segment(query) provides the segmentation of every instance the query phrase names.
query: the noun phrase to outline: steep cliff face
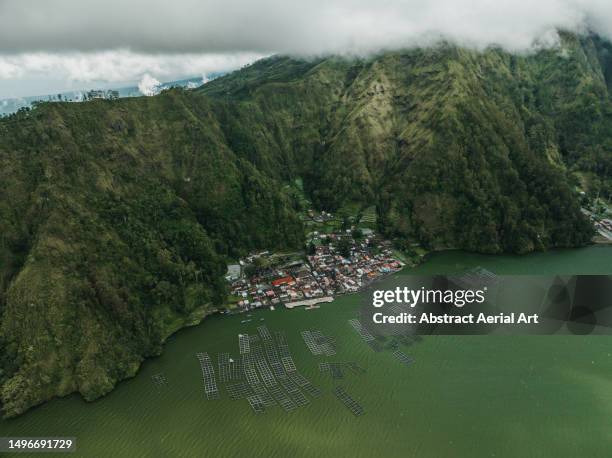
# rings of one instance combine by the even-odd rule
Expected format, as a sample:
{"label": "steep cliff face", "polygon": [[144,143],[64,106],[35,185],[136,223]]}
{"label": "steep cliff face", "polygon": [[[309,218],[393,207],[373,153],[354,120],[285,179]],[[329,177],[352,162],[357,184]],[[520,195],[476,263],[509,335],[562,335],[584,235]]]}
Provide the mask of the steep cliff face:
{"label": "steep cliff face", "polygon": [[117,381],[133,374],[144,357],[158,353],[164,338],[182,325],[206,315],[224,300],[225,258],[262,246],[278,247],[301,246],[303,235],[301,223],[277,183],[229,149],[207,102],[182,92],[171,92],[156,98],[82,104],[49,104],[0,122],[0,156],[1,160],[0,229],[2,246],[0,324],[2,405],[6,415],[16,414],[50,397],[78,391],[91,400],[109,391]]}
{"label": "steep cliff face", "polygon": [[200,318],[224,300],[225,288],[222,279],[226,259],[259,248],[300,247],[304,233],[292,198],[284,192],[286,182],[299,176],[316,205],[333,210],[345,205],[377,206],[381,231],[400,242],[416,240],[435,248],[456,247],[485,252],[521,252],[587,243],[592,228],[580,215],[571,172],[577,172],[587,186],[610,186],[612,133],[609,44],[595,37],[564,36],[561,47],[519,57],[496,49],[478,52],[448,46],[386,53],[365,59],[328,58],[308,61],[283,57],[270,58],[210,83],[195,91],[170,90],[156,97],[70,104],[44,104],[0,121],[0,315],[0,397],[4,415],[15,415],[53,396],[78,391],[91,400],[109,391],[117,381],[134,373],[143,358],[159,352],[165,335],[192,320]]}

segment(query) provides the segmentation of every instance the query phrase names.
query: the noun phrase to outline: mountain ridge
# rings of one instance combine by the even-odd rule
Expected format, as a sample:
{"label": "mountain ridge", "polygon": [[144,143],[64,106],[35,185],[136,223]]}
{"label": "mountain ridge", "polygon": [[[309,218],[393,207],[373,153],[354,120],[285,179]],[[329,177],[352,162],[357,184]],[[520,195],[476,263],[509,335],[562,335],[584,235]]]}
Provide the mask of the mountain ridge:
{"label": "mountain ridge", "polygon": [[215,80],[194,91],[172,89],[152,98],[97,100],[81,104],[47,103],[0,120],[0,227],[0,400],[4,415],[14,416],[45,400],[77,391],[90,401],[110,391],[119,380],[132,375],[145,357],[160,353],[164,337],[178,327],[213,311],[223,303],[225,262],[254,249],[300,248],[304,239],[299,202],[285,189],[292,179],[303,177],[305,190],[318,208],[334,210],[346,205],[376,206],[380,231],[401,247],[417,242],[433,250],[452,247],[488,253],[523,252],[588,244],[593,228],[581,214],[574,185],[601,190],[609,186],[612,106],[609,98],[610,45],[596,37],[564,34],[562,48],[519,57],[495,48],[481,52],[450,46],[389,52],[365,59],[323,58],[309,61],[280,56],[267,59]]}

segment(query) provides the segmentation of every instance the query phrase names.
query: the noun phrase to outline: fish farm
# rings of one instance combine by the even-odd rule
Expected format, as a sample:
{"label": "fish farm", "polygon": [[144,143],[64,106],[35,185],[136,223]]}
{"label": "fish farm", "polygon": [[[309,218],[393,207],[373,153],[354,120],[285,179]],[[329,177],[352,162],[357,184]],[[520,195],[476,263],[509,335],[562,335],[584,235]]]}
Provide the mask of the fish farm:
{"label": "fish farm", "polygon": [[350,319],[349,323],[355,330],[364,341],[367,344],[376,352],[380,352],[384,349],[381,343],[377,341],[375,337],[365,328],[359,319]]}
{"label": "fish farm", "polygon": [[[397,335],[393,337],[392,341],[385,346],[373,335],[364,327],[360,320],[355,318],[349,320],[349,324],[354,328],[364,342],[370,346],[374,351],[379,352],[385,349],[385,348],[391,351],[394,357],[400,361],[403,365],[409,366],[414,363],[414,359],[397,348],[401,345],[410,346],[422,339],[420,336],[406,335]],[[337,367],[335,369],[330,365],[324,365],[322,368],[320,364],[320,371],[329,370],[333,378],[342,378]]]}
{"label": "fish farm", "polygon": [[403,364],[408,366],[412,364],[414,362],[413,358],[407,355],[401,351],[397,350],[393,352],[393,355]]}
{"label": "fish farm", "polygon": [[[255,413],[264,413],[267,408],[279,406],[287,412],[309,405],[312,398],[320,397],[321,391],[298,371],[284,334],[278,331],[273,335],[266,326],[262,325],[257,328],[258,334],[238,334],[238,342],[239,358],[234,358],[227,352],[217,354],[218,380],[231,400],[246,400]],[[206,353],[197,353],[197,358],[200,363],[206,398],[212,400],[220,397],[216,376],[210,356]],[[319,345],[324,345],[327,352],[332,351],[331,340],[316,332],[314,338]]]}
{"label": "fish farm", "polygon": [[366,371],[361,367],[357,364],[353,362],[323,362],[319,364],[319,369],[321,373],[329,373],[333,379],[343,379],[346,373],[352,373],[356,375],[363,375]]}
{"label": "fish farm", "polygon": [[168,383],[166,378],[164,374],[162,373],[159,373],[152,375],[151,378],[155,386],[160,387],[166,386]]}
{"label": "fish farm", "polygon": [[334,389],[334,393],[339,400],[356,416],[359,416],[365,413],[363,407],[355,400],[341,387],[337,387]]}
{"label": "fish farm", "polygon": [[323,335],[320,331],[315,330],[311,331],[306,330],[301,332],[301,335],[306,345],[313,355],[317,355],[334,356],[336,353],[336,346],[335,339],[332,337]]}
{"label": "fish farm", "polygon": [[219,398],[219,393],[216,382],[214,370],[211,359],[207,353],[197,353],[196,356],[200,364],[202,373],[206,398],[210,400]]}
{"label": "fish farm", "polygon": [[[271,332],[265,324],[256,327],[256,333],[246,333],[238,334],[238,356],[234,357],[228,352],[217,353],[216,372],[211,357],[206,353],[198,353],[197,357],[200,363],[206,398],[210,400],[219,398],[224,391],[231,400],[246,400],[253,411],[258,414],[263,414],[267,409],[279,407],[287,413],[307,406],[316,398],[321,395],[321,391],[300,373],[296,365],[285,335],[282,331]],[[414,363],[414,359],[399,349],[400,344],[409,346],[418,340],[412,336],[395,336],[390,342],[386,339],[374,336],[362,323],[359,318],[349,320],[349,323],[367,345],[375,351],[389,351],[402,365],[409,366]],[[335,337],[326,335],[318,330],[302,330],[300,334],[304,343],[311,354],[317,356],[336,356],[337,344]],[[333,382],[340,382],[351,376],[365,375],[366,370],[354,361],[328,361],[318,362],[319,372],[328,376]],[[342,386],[335,386],[332,391],[336,398],[355,416],[363,415],[366,411]],[[155,374],[154,383],[161,385],[167,383],[162,374]]]}

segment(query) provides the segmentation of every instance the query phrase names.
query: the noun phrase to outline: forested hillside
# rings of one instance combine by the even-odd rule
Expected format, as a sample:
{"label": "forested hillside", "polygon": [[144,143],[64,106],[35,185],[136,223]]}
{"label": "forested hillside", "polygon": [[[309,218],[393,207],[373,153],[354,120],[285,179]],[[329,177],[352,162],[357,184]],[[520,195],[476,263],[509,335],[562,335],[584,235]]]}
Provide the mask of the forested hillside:
{"label": "forested hillside", "polygon": [[16,413],[53,395],[79,391],[90,400],[110,390],[117,381],[133,373],[144,356],[159,353],[163,338],[195,316],[202,316],[225,299],[225,258],[264,246],[273,248],[296,247],[302,244],[303,230],[288,198],[279,193],[277,184],[229,148],[207,102],[182,91],[171,91],[160,97],[80,104],[46,104],[0,123],[1,190],[0,195],[2,319],[0,327],[2,399],[6,414]]}
{"label": "forested hillside", "polygon": [[304,233],[298,214],[299,204],[283,191],[286,183],[300,176],[314,205],[331,211],[348,204],[377,207],[380,231],[400,244],[417,242],[434,249],[453,247],[489,253],[529,251],[588,244],[593,230],[580,213],[576,185],[594,192],[610,192],[612,132],[612,60],[610,44],[597,38],[565,34],[559,47],[517,57],[495,48],[480,52],[449,46],[391,52],[359,59],[334,57],[306,60],[276,56],[209,83],[195,91],[169,90],[156,97],[80,103],[47,103],[0,120],[0,336],[0,400],[5,415],[15,415],[51,397],[78,391],[91,400],[109,391],[120,380],[133,374],[144,357],[158,353],[166,335],[224,302],[223,276],[226,261],[252,250],[302,247]]}

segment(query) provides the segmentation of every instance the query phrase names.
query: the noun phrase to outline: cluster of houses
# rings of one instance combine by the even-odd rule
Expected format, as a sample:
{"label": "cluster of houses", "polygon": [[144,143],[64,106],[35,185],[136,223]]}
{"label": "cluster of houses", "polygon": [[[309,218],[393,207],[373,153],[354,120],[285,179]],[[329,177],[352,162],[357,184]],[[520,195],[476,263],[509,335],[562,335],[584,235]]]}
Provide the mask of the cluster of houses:
{"label": "cluster of houses", "polygon": [[602,218],[598,216],[593,213],[588,212],[588,214],[595,227],[599,235],[608,240],[608,241],[612,241],[612,220],[608,218]]}
{"label": "cluster of houses", "polygon": [[[379,239],[372,234],[367,235],[356,241],[350,234],[350,230],[345,233],[339,233],[316,235],[314,241],[316,242],[314,252],[308,255],[308,262],[312,268],[313,274],[323,289],[330,295],[349,293],[357,291],[381,276],[398,271],[403,267],[403,263],[393,258],[391,242]],[[340,253],[339,244],[342,239],[350,241],[348,253]]]}
{"label": "cluster of houses", "polygon": [[612,241],[612,220],[608,219],[603,219],[594,222],[596,228],[599,234],[609,241]]}
{"label": "cluster of houses", "polygon": [[612,232],[612,220],[608,219],[603,219],[597,223],[601,226],[604,229]]}
{"label": "cluster of houses", "polygon": [[[307,259],[294,261],[281,266],[269,266],[256,269],[250,276],[246,275],[244,266],[254,263],[258,257],[267,258],[271,255],[266,252],[249,256],[236,265],[230,267],[228,274],[231,294],[236,298],[238,307],[243,311],[255,308],[284,305],[290,308],[300,305],[312,306],[320,302],[330,302],[335,295],[358,291],[372,281],[382,276],[400,270],[404,264],[393,258],[390,242],[379,239],[370,234],[356,241],[349,232],[319,235],[315,232]],[[343,254],[339,249],[339,242],[344,239]]]}
{"label": "cluster of houses", "polygon": [[[608,218],[603,218],[596,213],[588,209],[582,207],[581,211],[590,219],[598,233],[601,236],[609,242],[612,242],[612,220]],[[609,214],[609,209],[608,211],[606,207],[606,213]]]}
{"label": "cluster of houses", "polygon": [[243,275],[239,278],[231,281],[231,294],[239,299],[237,305],[244,310],[292,303],[316,298],[325,295],[312,275],[311,270],[307,263],[300,261],[281,267],[260,269],[257,273],[250,277]]}
{"label": "cluster of houses", "polygon": [[334,217],[331,213],[323,211],[322,212],[318,212],[314,210],[310,209],[307,213],[309,219],[317,223],[324,223],[328,221],[330,221],[334,219]]}

